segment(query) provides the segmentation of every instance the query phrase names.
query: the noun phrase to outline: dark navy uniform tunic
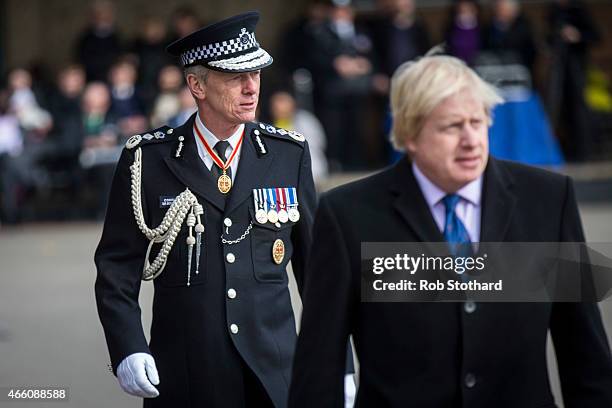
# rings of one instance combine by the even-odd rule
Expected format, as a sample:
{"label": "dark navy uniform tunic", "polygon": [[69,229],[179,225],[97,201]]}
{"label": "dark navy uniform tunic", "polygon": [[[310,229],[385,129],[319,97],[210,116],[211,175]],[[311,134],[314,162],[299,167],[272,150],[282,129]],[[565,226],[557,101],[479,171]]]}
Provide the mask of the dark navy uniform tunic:
{"label": "dark navy uniform tunic", "polygon": [[[160,378],[159,397],[145,400],[145,406],[184,407],[245,407],[245,384],[249,375],[255,375],[276,407],[286,406],[296,335],[296,330],[288,287],[287,265],[290,259],[299,287],[310,242],[315,196],[308,146],[301,136],[257,123],[247,123],[238,168],[231,191],[226,196],[220,193],[215,179],[199,157],[194,136],[193,117],[177,129],[162,128],[157,130],[164,137],[143,139],[135,146],[124,149],[116,170],[102,237],[95,256],[98,273],[95,289],[98,308],[110,353],[113,373],[124,358],[135,352],[151,353],[155,359]],[[132,207],[130,167],[137,149],[141,149],[142,167],[141,197],[145,221],[149,228],[158,227],[173,199],[188,187],[204,208],[202,222],[205,228],[201,250],[199,274],[191,273],[191,285],[187,286],[187,226],[183,224],[162,272],[154,281],[155,290],[150,345],[143,334],[138,297],[148,240],[138,228]],[[296,187],[300,219],[296,222],[259,224],[255,219],[253,189]],[[272,249],[276,239],[282,240],[286,248],[281,264],[274,263]],[[151,262],[161,245],[155,244],[150,256]],[[222,236],[228,241],[237,243],[222,243]],[[195,248],[191,262],[195,266]]]}

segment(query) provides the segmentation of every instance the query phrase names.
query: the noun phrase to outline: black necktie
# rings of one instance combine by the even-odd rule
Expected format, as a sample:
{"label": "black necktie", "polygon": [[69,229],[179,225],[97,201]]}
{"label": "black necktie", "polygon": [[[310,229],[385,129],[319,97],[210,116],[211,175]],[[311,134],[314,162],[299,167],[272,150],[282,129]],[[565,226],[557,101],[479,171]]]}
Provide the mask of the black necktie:
{"label": "black necktie", "polygon": [[[225,153],[227,149],[230,145],[228,141],[220,141],[215,144],[214,149],[217,154],[221,160],[225,163],[226,161]],[[213,164],[211,168],[211,171],[216,180],[221,176],[223,172],[221,168],[213,161]],[[232,175],[231,168],[227,167],[226,173],[231,179]]]}

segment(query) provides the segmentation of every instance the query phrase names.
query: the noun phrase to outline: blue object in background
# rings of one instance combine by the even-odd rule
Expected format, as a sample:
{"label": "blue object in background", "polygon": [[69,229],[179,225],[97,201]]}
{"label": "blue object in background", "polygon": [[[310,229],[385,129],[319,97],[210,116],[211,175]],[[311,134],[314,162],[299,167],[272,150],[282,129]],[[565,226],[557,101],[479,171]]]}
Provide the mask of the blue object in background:
{"label": "blue object in background", "polygon": [[510,160],[533,165],[564,165],[564,159],[558,142],[553,134],[545,111],[539,98],[534,92],[521,92],[520,97],[510,97],[505,95],[508,102],[497,106],[493,111],[493,124],[489,131],[490,151],[493,156],[502,159]]}

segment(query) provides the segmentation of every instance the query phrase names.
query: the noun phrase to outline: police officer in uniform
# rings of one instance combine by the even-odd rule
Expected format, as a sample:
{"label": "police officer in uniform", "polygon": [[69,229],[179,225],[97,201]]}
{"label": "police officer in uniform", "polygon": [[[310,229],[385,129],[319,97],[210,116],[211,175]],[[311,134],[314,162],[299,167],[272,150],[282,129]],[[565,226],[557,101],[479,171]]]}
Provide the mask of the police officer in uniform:
{"label": "police officer in uniform", "polygon": [[[251,11],[208,26],[169,45],[168,52],[180,58],[190,90],[199,109],[184,125],[174,129],[163,127],[129,139],[117,166],[102,237],[94,257],[98,272],[95,288],[97,303],[111,358],[111,367],[125,392],[145,398],[144,407],[286,407],[296,332],[285,269],[290,260],[299,286],[310,242],[315,196],[308,145],[303,135],[254,121],[259,92],[260,70],[272,63],[272,58],[255,40],[255,27],[260,15]],[[144,337],[138,298],[141,280],[154,279],[155,290],[150,345]]]}

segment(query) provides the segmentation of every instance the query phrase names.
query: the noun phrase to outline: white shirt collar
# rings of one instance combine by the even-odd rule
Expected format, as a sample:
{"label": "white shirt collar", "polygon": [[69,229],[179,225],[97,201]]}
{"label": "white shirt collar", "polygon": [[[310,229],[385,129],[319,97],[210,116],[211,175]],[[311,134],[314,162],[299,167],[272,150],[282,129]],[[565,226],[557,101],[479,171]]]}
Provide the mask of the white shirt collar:
{"label": "white shirt collar", "polygon": [[[202,122],[198,113],[196,116],[195,124],[202,135],[211,148],[213,148],[219,140]],[[245,124],[241,124],[237,129],[226,141],[228,141],[231,147],[226,153],[226,158],[228,157],[229,153],[235,149],[245,128]],[[196,142],[201,143],[198,137],[196,135]]]}
{"label": "white shirt collar", "polygon": [[[415,162],[412,162],[412,167],[414,175],[429,206],[432,207],[439,203],[439,202],[448,194],[441,189],[427,178],[418,167]],[[479,177],[461,188],[455,193],[465,200],[476,206],[480,206],[482,197],[482,183],[483,177],[481,174]]]}

